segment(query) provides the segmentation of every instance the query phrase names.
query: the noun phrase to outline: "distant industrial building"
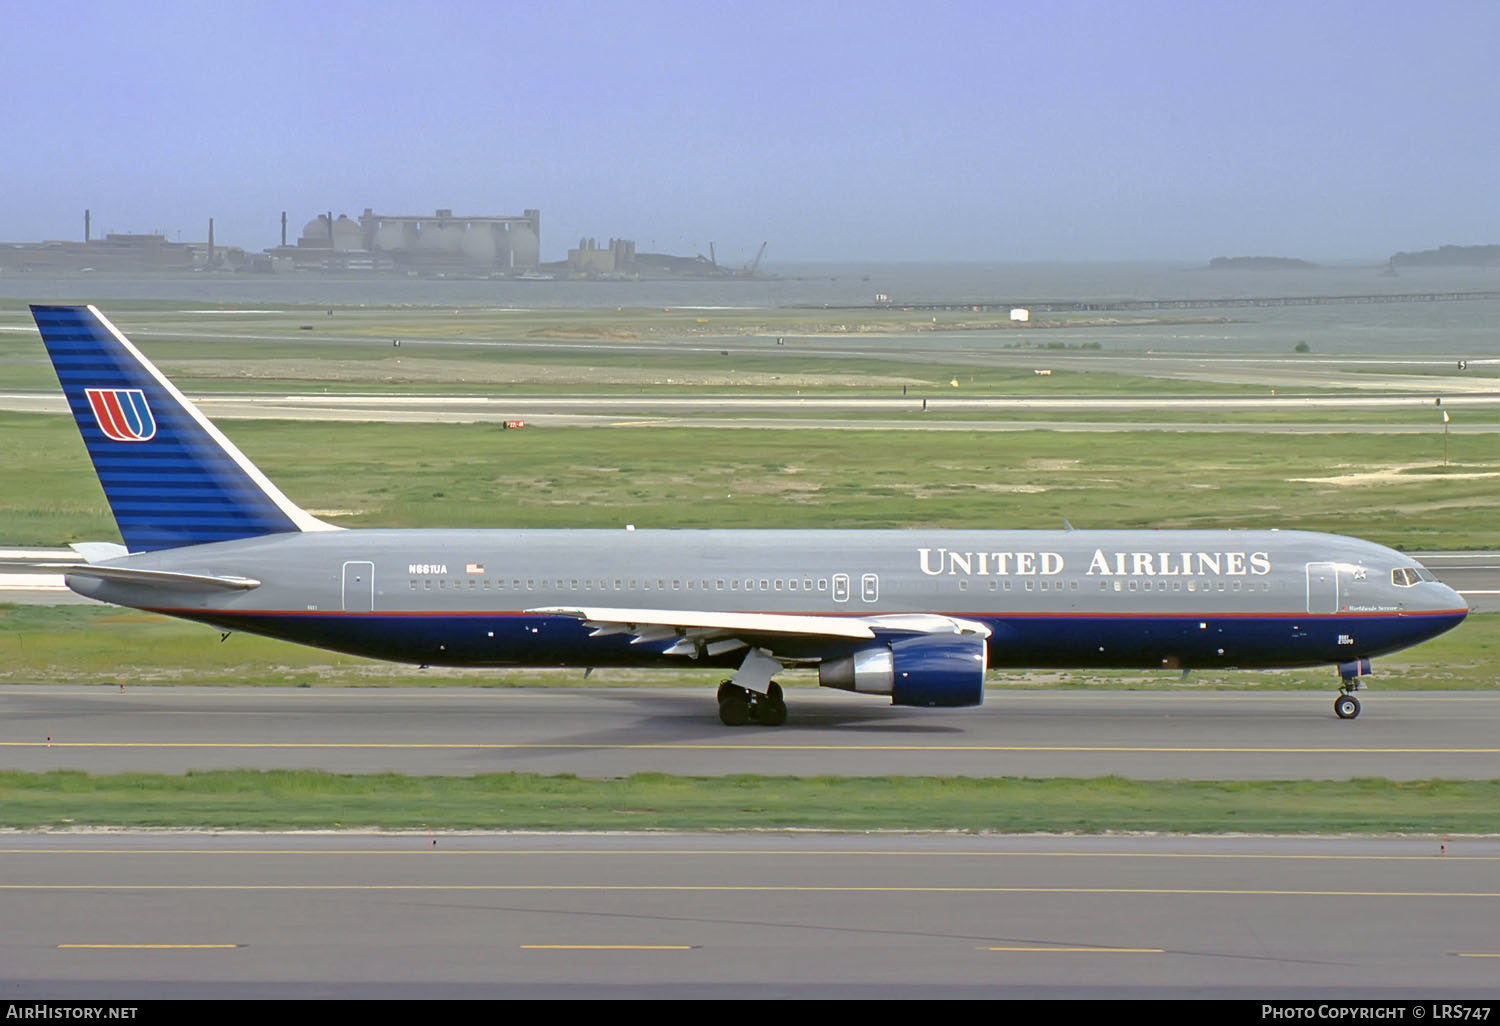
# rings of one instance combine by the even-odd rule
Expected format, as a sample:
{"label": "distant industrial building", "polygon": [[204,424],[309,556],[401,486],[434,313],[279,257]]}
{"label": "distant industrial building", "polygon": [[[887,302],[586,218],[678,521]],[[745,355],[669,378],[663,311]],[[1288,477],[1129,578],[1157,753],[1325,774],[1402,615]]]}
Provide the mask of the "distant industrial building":
{"label": "distant industrial building", "polygon": [[636,243],[632,240],[610,238],[608,248],[600,249],[594,238],[581,238],[578,247],[568,251],[568,263],[571,270],[596,275],[610,275],[628,273],[635,269],[636,259]]}
{"label": "distant industrial building", "polygon": [[284,214],[282,245],[267,252],[277,270],[376,271],[413,271],[431,273],[502,273],[532,271],[540,265],[540,210],[528,209],[521,215],[455,216],[450,209],[437,209],[433,215],[388,215],[367,208],[357,221],[345,215],[321,214],[306,223],[294,246],[286,244]]}
{"label": "distant industrial building", "polygon": [[290,241],[287,212],[280,215],[280,245],[248,255],[242,247],[216,245],[213,219],[208,219],[206,242],[169,242],[164,234],[109,233],[100,239],[92,238],[91,213],[84,210],[83,239],[0,244],[0,272],[86,272],[168,274],[199,271],[224,271],[269,273],[396,274],[434,276],[537,279],[757,278],[767,245],[763,243],[753,262],[735,268],[717,263],[711,242],[709,256],[685,257],[637,250],[635,240],[611,237],[603,248],[591,237],[580,238],[577,248],[568,250],[567,260],[543,265],[540,258],[540,210],[527,208],[521,215],[455,215],[451,209],[438,209],[431,215],[383,215],[367,207],[358,219],[326,212],[304,223],[300,235]]}
{"label": "distant industrial building", "polygon": [[213,236],[213,221],[209,221],[207,242],[171,242],[161,233],[108,233],[102,238],[92,238],[91,211],[84,211],[84,239],[0,244],[0,270],[28,272],[68,272],[95,271],[105,273],[168,272],[242,267],[249,261],[242,247],[215,246]]}

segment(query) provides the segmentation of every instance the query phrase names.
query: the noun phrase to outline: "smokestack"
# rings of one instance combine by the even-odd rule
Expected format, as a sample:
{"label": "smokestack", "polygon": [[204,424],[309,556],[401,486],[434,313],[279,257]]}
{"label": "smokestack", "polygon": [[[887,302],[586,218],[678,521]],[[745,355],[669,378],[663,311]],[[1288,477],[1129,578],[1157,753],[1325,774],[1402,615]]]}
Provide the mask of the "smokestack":
{"label": "smokestack", "polygon": [[333,219],[331,210],[327,212],[328,236],[330,243],[332,242],[334,237],[333,228]]}
{"label": "smokestack", "polygon": [[90,242],[91,214],[90,210],[86,207],[84,222],[85,231],[84,238],[85,243]]}
{"label": "smokestack", "polygon": [[287,214],[284,210],[281,214],[281,247],[285,248],[287,245]]}
{"label": "smokestack", "polygon": [[214,219],[210,217],[208,228],[208,264],[210,268],[214,265]]}

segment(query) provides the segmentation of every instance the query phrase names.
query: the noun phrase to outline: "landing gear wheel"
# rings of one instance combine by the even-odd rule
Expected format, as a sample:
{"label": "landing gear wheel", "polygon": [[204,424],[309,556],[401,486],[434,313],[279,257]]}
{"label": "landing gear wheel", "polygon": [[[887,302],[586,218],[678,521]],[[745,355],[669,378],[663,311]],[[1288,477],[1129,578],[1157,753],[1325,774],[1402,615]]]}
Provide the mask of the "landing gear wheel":
{"label": "landing gear wheel", "polygon": [[782,696],[782,690],[777,683],[771,681],[767,694],[756,703],[754,710],[756,721],[761,725],[774,727],[782,725],[785,721],[787,716],[787,709]]}
{"label": "landing gear wheel", "polygon": [[786,721],[787,711],[780,686],[771,681],[766,693],[762,694],[726,681],[719,686],[717,693],[720,720],[727,726],[737,727],[753,723],[765,726],[779,726]]}
{"label": "landing gear wheel", "polygon": [[1335,699],[1334,708],[1337,717],[1341,719],[1355,719],[1360,713],[1360,704],[1357,698],[1349,694],[1342,694]]}
{"label": "landing gear wheel", "polygon": [[718,704],[719,717],[724,725],[734,727],[747,725],[751,719],[752,710],[748,692],[735,686],[721,686],[720,691],[721,697]]}

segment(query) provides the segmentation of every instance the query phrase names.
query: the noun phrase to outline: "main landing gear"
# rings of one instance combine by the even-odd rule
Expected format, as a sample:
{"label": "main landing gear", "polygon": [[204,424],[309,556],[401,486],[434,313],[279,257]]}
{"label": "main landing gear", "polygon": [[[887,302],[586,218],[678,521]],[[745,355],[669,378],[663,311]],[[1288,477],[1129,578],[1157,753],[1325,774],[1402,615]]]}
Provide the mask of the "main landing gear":
{"label": "main landing gear", "polygon": [[764,694],[737,685],[726,680],[719,686],[717,694],[719,717],[726,726],[737,727],[753,723],[765,726],[778,726],[786,722],[787,710],[780,685],[773,681],[769,682]]}
{"label": "main landing gear", "polygon": [[783,669],[782,663],[765,650],[750,648],[739,668],[732,677],[721,684],[717,693],[719,717],[726,726],[736,727],[754,723],[766,726],[778,726],[786,721],[787,711],[781,687],[771,677]]}

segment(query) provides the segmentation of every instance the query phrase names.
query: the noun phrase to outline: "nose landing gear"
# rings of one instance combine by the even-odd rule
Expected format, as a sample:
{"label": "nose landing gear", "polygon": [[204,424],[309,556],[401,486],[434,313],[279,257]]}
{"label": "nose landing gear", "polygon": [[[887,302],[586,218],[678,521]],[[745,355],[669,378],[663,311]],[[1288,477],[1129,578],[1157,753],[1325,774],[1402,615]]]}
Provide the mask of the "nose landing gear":
{"label": "nose landing gear", "polygon": [[1359,677],[1372,671],[1369,658],[1361,658],[1339,664],[1338,668],[1341,679],[1340,695],[1334,701],[1334,712],[1339,719],[1355,719],[1360,713],[1360,703],[1353,693],[1364,688]]}

